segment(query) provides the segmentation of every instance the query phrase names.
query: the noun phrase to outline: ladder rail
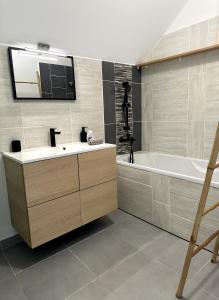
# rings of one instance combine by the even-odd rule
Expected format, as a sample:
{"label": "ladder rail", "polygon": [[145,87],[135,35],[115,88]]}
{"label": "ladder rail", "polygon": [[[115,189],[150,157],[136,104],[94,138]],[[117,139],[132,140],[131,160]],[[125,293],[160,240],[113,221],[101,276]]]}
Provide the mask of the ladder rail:
{"label": "ladder rail", "polygon": [[217,163],[217,159],[219,150],[219,122],[218,124],[214,141],[209,161],[205,178],[198,207],[194,222],[191,236],[182,272],[179,284],[177,289],[176,296],[178,298],[182,298],[182,294],[184,289],[188,274],[192,258],[202,249],[207,245],[215,238],[217,237],[213,255],[211,260],[215,262],[218,254],[219,246],[219,230],[214,233],[199,246],[195,250],[197,238],[203,216],[204,215],[216,208],[218,203],[212,206],[209,206],[205,211],[205,208],[210,187],[214,170],[219,167],[219,163]]}
{"label": "ladder rail", "polygon": [[219,230],[216,231],[202,243],[194,250],[193,255],[194,256],[201,250],[205,247],[214,239],[219,235]]}
{"label": "ladder rail", "polygon": [[218,207],[219,207],[219,202],[216,203],[210,206],[205,209],[202,216],[204,216],[208,214],[210,212]]}

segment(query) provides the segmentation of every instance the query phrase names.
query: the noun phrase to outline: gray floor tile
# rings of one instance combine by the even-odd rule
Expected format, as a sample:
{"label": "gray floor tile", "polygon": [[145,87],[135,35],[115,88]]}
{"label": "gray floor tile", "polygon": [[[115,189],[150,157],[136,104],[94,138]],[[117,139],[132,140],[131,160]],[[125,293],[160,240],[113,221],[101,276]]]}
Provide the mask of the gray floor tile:
{"label": "gray floor tile", "polygon": [[[153,241],[149,244],[142,250],[146,255],[159,261],[167,266],[177,273],[179,278],[181,273],[185,258],[188,246],[188,242],[185,241],[167,233],[163,233],[162,235]],[[210,257],[210,253],[204,250],[198,254],[200,255],[195,256],[192,261],[191,266],[188,277],[190,279],[195,276],[205,264],[209,261]]]}
{"label": "gray floor tile", "polygon": [[136,251],[136,248],[125,242],[123,240],[119,233],[116,234],[111,228],[108,230],[106,230],[86,240],[71,247],[70,250],[78,256],[92,271],[98,275],[102,273],[126,257],[132,253]]}
{"label": "gray floor tile", "polygon": [[94,275],[85,268],[68,250],[64,250],[63,252],[59,253],[52,257],[48,259],[43,261],[38,264],[31,267],[17,275],[18,279],[23,287],[25,294],[29,300],[61,300],[70,295],[75,291],[90,281],[94,279]]}
{"label": "gray floor tile", "polygon": [[69,247],[90,237],[106,229],[115,223],[107,216],[104,217],[99,219],[85,225],[61,237],[60,240],[68,247]]}
{"label": "gray floor tile", "polygon": [[12,247],[5,250],[4,253],[8,260],[15,273],[18,273],[26,268],[31,266],[40,261],[47,258],[56,253],[64,249],[64,245],[58,240],[54,240],[39,247],[34,249],[29,248],[24,242],[22,242]]}
{"label": "gray floor tile", "polygon": [[[211,294],[202,288],[202,286],[197,285],[194,279],[194,282],[189,282],[185,287],[185,289],[183,295],[183,299],[188,300],[218,300],[219,298]],[[174,300],[176,299],[174,296],[172,300]]]}
{"label": "gray floor tile", "polygon": [[0,281],[4,279],[9,278],[13,276],[13,273],[9,265],[1,252],[0,253]]}
{"label": "gray floor tile", "polygon": [[152,261],[152,262],[148,264],[142,269],[133,276],[131,277],[117,288],[113,293],[115,299],[138,300],[171,300],[175,292],[177,281],[175,272],[174,272],[164,265],[156,261]]}
{"label": "gray floor tile", "polygon": [[127,221],[133,222],[138,219],[127,213],[119,209],[117,209],[117,210],[113,212],[106,216],[115,224],[119,224]]}
{"label": "gray floor tile", "polygon": [[105,300],[106,298],[109,299],[110,293],[108,290],[101,285],[96,282],[92,282],[82,289],[75,293],[69,297],[68,296],[68,300]]}
{"label": "gray floor tile", "polygon": [[[212,264],[210,261],[195,277],[192,281],[193,287],[195,287],[198,291],[198,289],[202,288],[208,292],[210,294],[218,298],[219,298],[219,268],[218,263],[216,264]],[[189,287],[186,286],[185,288],[185,292]]]}
{"label": "gray floor tile", "polygon": [[22,288],[14,276],[13,278],[11,278],[0,281],[0,300],[27,300],[27,299],[24,294]]}
{"label": "gray floor tile", "polygon": [[124,261],[110,269],[110,270],[98,278],[98,283],[99,281],[100,285],[104,286],[112,292],[114,292],[118,287],[126,282],[148,264],[150,263],[151,259],[147,257],[147,256],[140,252],[137,252],[137,253],[124,260]]}
{"label": "gray floor tile", "polygon": [[161,230],[160,233],[161,234],[147,244],[146,245],[142,250],[142,252],[153,259],[155,259],[159,257],[162,253],[162,251],[166,250],[172,247],[172,246],[178,239],[178,238]]}
{"label": "gray floor tile", "polygon": [[156,237],[160,235],[161,233],[160,229],[157,228],[134,217],[132,221],[126,221],[111,228],[115,235],[117,235],[121,236],[121,239],[138,249],[144,245],[151,241]]}
{"label": "gray floor tile", "polygon": [[[182,270],[188,247],[188,243],[180,239],[177,239],[177,240],[171,247],[167,249],[163,249],[161,254],[158,258],[158,262],[159,261],[166,265],[178,274],[180,275]],[[210,253],[204,250],[200,252],[197,256],[193,257],[191,265],[188,276],[188,280],[194,277],[203,267],[211,258],[211,257]]]}

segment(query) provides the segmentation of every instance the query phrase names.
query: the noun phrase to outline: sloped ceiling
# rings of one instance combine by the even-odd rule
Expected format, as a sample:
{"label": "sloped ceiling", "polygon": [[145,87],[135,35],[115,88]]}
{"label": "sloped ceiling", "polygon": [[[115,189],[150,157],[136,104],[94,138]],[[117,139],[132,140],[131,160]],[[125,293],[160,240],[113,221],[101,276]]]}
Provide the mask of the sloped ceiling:
{"label": "sloped ceiling", "polygon": [[16,1],[8,0],[0,0],[0,43],[13,44],[17,42],[22,43],[36,43],[39,41],[51,44],[52,47],[58,48],[66,50],[74,55],[133,64],[138,62],[147,55],[165,32],[185,4],[187,0],[20,0]]}

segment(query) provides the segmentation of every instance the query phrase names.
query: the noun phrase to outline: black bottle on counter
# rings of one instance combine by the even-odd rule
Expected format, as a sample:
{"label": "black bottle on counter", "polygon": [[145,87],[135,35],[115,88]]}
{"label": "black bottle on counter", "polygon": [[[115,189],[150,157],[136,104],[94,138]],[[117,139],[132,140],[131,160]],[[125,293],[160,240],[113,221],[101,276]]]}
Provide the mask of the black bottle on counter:
{"label": "black bottle on counter", "polygon": [[11,146],[12,152],[21,152],[21,141],[19,140],[14,140],[11,142]]}
{"label": "black bottle on counter", "polygon": [[80,141],[83,142],[87,142],[87,131],[86,133],[85,128],[88,128],[86,127],[82,127],[82,130],[80,134]]}

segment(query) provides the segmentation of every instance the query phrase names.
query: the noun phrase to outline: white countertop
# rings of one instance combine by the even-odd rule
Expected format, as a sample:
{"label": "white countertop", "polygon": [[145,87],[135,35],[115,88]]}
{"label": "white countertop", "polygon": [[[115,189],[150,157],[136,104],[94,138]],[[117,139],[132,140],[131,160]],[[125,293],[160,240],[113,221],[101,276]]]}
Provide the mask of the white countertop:
{"label": "white countertop", "polygon": [[105,143],[97,145],[89,145],[86,143],[71,143],[67,144],[57,145],[57,147],[45,147],[26,149],[21,152],[17,152],[15,153],[11,152],[7,152],[3,153],[3,156],[7,157],[22,164],[23,164],[49,159],[66,156],[76,154],[88,152],[98,150],[110,148],[115,148],[116,146],[112,144],[107,144]]}

